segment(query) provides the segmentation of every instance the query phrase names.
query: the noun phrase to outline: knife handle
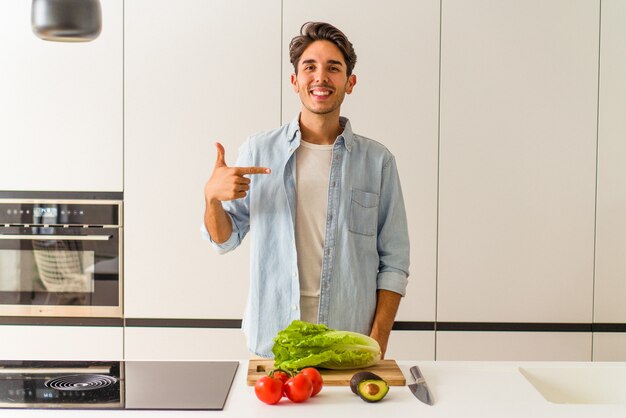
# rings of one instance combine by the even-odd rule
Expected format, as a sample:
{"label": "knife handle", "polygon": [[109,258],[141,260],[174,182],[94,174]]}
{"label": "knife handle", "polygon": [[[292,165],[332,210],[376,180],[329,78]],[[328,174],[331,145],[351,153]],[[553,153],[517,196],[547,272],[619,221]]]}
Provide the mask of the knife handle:
{"label": "knife handle", "polygon": [[421,372],[417,366],[414,366],[410,368],[410,371],[417,384],[425,382],[425,380]]}

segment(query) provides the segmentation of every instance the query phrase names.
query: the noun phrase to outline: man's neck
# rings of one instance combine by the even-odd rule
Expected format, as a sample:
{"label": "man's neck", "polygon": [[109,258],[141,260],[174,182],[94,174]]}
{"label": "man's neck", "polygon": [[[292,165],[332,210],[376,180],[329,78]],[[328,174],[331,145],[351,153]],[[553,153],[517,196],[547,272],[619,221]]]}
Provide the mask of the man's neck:
{"label": "man's neck", "polygon": [[302,139],[310,143],[321,145],[329,145],[334,143],[338,135],[340,135],[343,130],[340,124],[339,118],[339,114],[327,115],[319,115],[302,112],[299,121]]}

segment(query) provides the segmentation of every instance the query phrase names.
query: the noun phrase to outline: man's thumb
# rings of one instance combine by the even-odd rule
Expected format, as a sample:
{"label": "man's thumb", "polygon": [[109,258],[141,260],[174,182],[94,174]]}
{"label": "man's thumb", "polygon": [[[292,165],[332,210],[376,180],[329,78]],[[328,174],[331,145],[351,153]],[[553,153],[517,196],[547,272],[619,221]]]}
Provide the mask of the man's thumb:
{"label": "man's thumb", "polygon": [[217,142],[214,144],[216,145],[217,153],[217,157],[215,167],[221,166],[227,166],[225,159],[225,150],[221,143]]}

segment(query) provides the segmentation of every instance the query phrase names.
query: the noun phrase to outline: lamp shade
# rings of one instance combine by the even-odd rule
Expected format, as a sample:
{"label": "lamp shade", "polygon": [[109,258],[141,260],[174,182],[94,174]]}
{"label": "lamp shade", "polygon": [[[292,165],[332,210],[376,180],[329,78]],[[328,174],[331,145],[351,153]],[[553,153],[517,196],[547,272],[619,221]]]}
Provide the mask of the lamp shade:
{"label": "lamp shade", "polygon": [[84,42],[96,39],[101,31],[101,8],[99,0],[32,0],[31,16],[32,30],[41,39],[50,41],[73,42]]}

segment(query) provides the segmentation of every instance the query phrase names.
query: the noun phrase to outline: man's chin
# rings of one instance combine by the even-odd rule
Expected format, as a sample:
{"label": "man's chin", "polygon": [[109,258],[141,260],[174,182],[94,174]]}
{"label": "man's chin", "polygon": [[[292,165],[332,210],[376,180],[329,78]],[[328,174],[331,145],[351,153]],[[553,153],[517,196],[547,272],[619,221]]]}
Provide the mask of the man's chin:
{"label": "man's chin", "polygon": [[315,108],[308,106],[304,105],[305,108],[311,113],[317,115],[328,115],[336,112],[339,108],[340,107],[324,108]]}

